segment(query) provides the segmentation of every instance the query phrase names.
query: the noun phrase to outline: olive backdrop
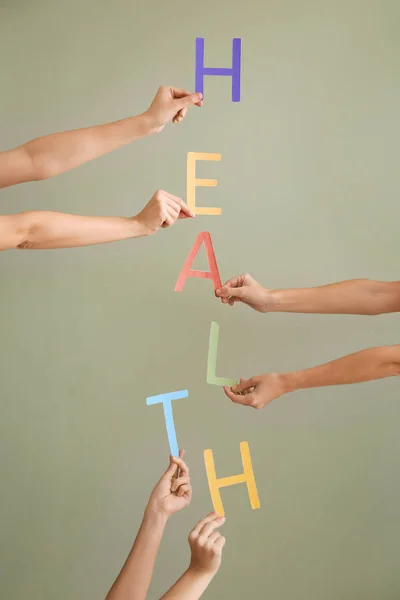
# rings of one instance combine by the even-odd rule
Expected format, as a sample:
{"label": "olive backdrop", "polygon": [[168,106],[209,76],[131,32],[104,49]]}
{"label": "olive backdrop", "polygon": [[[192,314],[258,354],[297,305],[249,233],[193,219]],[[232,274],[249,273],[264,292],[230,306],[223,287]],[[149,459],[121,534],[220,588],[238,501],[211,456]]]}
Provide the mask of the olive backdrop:
{"label": "olive backdrop", "polygon": [[[281,398],[260,412],[230,404],[220,388],[205,382],[210,321],[220,324],[217,375],[234,378],[270,371],[298,370],[365,347],[399,343],[398,315],[377,317],[258,314],[242,306],[224,307],[214,298],[211,281],[189,278],[181,294],[174,291],[176,280],[199,231],[210,231],[222,280],[246,271],[268,287],[312,286],[349,278],[399,279],[400,6],[398,0],[251,0],[247,2],[87,0],[2,0],[0,8],[1,150],[45,134],[114,120],[145,111],[160,83],[194,89],[195,38],[204,37],[207,66],[230,67],[233,37],[242,39],[241,101],[231,102],[231,78],[205,77],[205,107],[192,110],[183,123],[53,179],[1,191],[2,214],[37,209],[96,215],[135,215],[159,187],[185,198],[187,152],[221,153],[222,161],[198,163],[196,176],[219,179],[217,188],[197,188],[198,205],[222,207],[222,216],[199,216],[149,238],[89,248],[54,251],[3,252],[0,257],[0,316],[1,596],[8,600],[103,599],[132,545],[150,490],[167,464],[169,449],[161,406],[147,407],[145,397],[186,388],[190,396],[173,404],[177,434],[191,468],[194,496],[191,506],[169,521],[149,596],[157,600],[188,565],[187,534],[194,523],[212,508],[203,459],[203,449],[213,448],[218,477],[241,472],[239,443],[248,440],[262,508],[252,511],[244,484],[221,490],[228,523],[223,527],[227,540],[222,568],[205,597],[241,600],[247,596],[285,600],[395,600],[400,594],[400,487],[399,382],[395,379],[353,386],[303,391]],[[207,268],[204,249],[195,266]]]}

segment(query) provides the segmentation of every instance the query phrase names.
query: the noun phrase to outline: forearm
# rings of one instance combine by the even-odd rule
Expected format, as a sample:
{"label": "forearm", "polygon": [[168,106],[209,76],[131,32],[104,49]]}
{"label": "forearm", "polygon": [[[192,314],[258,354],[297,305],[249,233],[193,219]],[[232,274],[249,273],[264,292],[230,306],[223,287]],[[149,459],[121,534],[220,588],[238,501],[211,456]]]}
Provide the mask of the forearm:
{"label": "forearm", "polygon": [[367,349],[351,354],[319,366],[295,372],[282,374],[282,379],[287,392],[301,389],[350,384],[364,382],[399,375],[400,371],[400,346],[388,346]]}
{"label": "forearm", "polygon": [[115,582],[107,595],[106,600],[145,600],[150,584],[158,551],[167,520],[164,515],[157,513],[150,513],[146,511],[143,521],[131,551],[124,566]]}
{"label": "forearm", "polygon": [[400,311],[400,282],[382,282],[360,279],[341,282],[313,288],[273,290],[267,291],[267,300],[268,312],[280,312],[332,314],[354,314],[373,315]]}
{"label": "forearm", "polygon": [[202,595],[208,586],[212,579],[212,575],[203,574],[189,568],[164,596],[162,596],[161,600],[198,600]]}
{"label": "forearm", "polygon": [[100,217],[82,216],[46,211],[33,211],[14,215],[0,217],[0,250],[13,248],[26,249],[45,249],[66,248],[106,243],[140,236],[144,235],[143,229],[136,218],[112,217]]}
{"label": "forearm", "polygon": [[0,154],[0,187],[5,187],[19,183],[50,178],[113,151],[153,132],[153,124],[147,115],[143,114],[107,124],[47,135],[33,140],[17,148]]}

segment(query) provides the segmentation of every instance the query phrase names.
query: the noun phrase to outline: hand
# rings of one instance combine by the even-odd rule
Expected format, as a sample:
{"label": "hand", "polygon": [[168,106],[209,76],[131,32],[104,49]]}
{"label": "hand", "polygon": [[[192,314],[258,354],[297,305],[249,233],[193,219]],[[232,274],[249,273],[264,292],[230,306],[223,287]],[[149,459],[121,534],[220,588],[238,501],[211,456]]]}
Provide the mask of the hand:
{"label": "hand", "polygon": [[[189,470],[182,458],[185,452],[181,449],[179,458],[175,457],[170,457],[170,465],[158,482],[154,488],[151,494],[148,505],[148,510],[161,513],[168,517],[173,514],[183,509],[190,504],[192,493],[192,489],[190,483]],[[180,469],[179,477],[176,476]]]}
{"label": "hand", "polygon": [[219,289],[215,291],[216,296],[220,298],[223,304],[228,304],[232,307],[237,302],[241,302],[260,312],[268,312],[268,290],[255,281],[250,275],[246,274],[234,278],[228,281]]}
{"label": "hand", "polygon": [[202,93],[191,93],[183,89],[166,86],[161,86],[158,91],[151,105],[144,115],[148,118],[151,124],[151,129],[157,132],[161,131],[168,122],[178,123],[183,119],[187,112],[187,108],[193,105],[202,106]]}
{"label": "hand", "polygon": [[211,513],[199,521],[189,535],[189,542],[191,550],[191,560],[189,569],[201,574],[213,575],[217,572],[221,564],[222,556],[222,552],[225,545],[225,538],[215,530],[225,522],[225,517],[220,517],[215,513]]}
{"label": "hand", "polygon": [[247,380],[240,379],[240,383],[230,388],[224,387],[225,394],[235,403],[250,406],[257,409],[265,407],[268,403],[289,391],[284,375],[279,373],[268,373],[263,375],[253,377]]}
{"label": "hand", "polygon": [[192,218],[196,216],[181,199],[162,190],[157,190],[149,202],[139,214],[134,218],[138,223],[142,231],[142,235],[152,235],[160,228],[166,228],[172,226],[177,219]]}

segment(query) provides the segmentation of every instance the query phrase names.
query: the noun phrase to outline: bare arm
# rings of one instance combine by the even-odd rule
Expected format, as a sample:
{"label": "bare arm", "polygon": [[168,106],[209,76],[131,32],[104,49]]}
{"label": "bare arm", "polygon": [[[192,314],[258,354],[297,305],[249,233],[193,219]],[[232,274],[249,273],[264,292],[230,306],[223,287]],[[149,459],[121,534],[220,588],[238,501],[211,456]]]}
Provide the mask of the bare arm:
{"label": "bare arm", "polygon": [[38,138],[14,149],[0,152],[0,188],[30,181],[41,180],[55,176],[117,149],[152,133],[159,132],[169,121],[178,122],[183,118],[188,106],[195,104],[201,106],[201,94],[191,94],[185,90],[165,86],[160,88],[149,109],[141,115],[127,118],[111,123],[70,131],[53,134]]}
{"label": "bare arm", "polygon": [[269,290],[266,295],[266,300],[269,311],[281,312],[339,314],[354,314],[373,315],[396,312],[400,310],[400,282],[382,282],[363,279],[356,279],[312,288],[277,290]]}
{"label": "bare arm", "polygon": [[145,116],[138,116],[125,119],[112,123],[81,129],[52,134],[33,140],[17,148],[0,153],[0,188],[30,181],[36,181],[53,177],[119,148],[151,133],[149,123]]}
{"label": "bare arm", "polygon": [[[181,451],[180,458],[170,458],[170,465],[154,488],[149,500],[141,526],[131,551],[119,575],[107,595],[106,600],[145,600],[150,584],[161,539],[169,516],[183,509],[190,503],[192,494],[188,467],[181,458],[185,452]],[[175,477],[179,468],[180,472],[179,477]]]}
{"label": "bare arm", "polygon": [[315,367],[283,375],[289,392],[301,389],[337,385],[341,385],[357,383],[395,376],[400,374],[400,345],[371,348],[363,350]]}
{"label": "bare arm", "polygon": [[251,406],[255,408],[262,408],[270,402],[286,393],[302,389],[359,383],[400,375],[400,345],[371,348],[360,351],[312,368],[288,373],[269,373],[242,381],[237,385],[230,388],[224,388],[226,394],[233,402]]}
{"label": "bare arm", "polygon": [[288,289],[266,289],[258,283],[249,275],[242,275],[229,280],[216,294],[224,303],[232,306],[237,302],[241,302],[260,312],[280,312],[334,314],[351,314],[374,315],[400,311],[400,282],[382,282],[363,279],[350,280],[312,288]]}
{"label": "bare arm", "polygon": [[14,215],[0,216],[0,250],[13,249],[44,249],[67,248],[99,244],[154,234],[161,227],[165,228],[174,224],[177,219],[194,216],[183,201],[179,198],[161,190],[154,194],[151,200],[136,217],[98,217],[82,216],[46,211],[33,211]]}
{"label": "bare arm", "polygon": [[94,217],[73,215],[46,211],[34,211],[0,217],[0,250],[13,249],[48,249],[78,247],[109,242],[136,237],[143,235],[140,225],[135,218],[113,217]]}
{"label": "bare arm", "polygon": [[217,530],[225,521],[224,517],[220,517],[215,513],[211,513],[196,524],[189,536],[189,542],[191,549],[191,559],[189,567],[180,578],[160,600],[198,600],[202,595],[220,568],[223,549],[225,545],[225,539]]}
{"label": "bare arm", "polygon": [[213,578],[213,575],[204,573],[199,573],[194,570],[189,568],[167,592],[162,596],[161,600],[197,600],[201,597]]}
{"label": "bare arm", "polygon": [[164,514],[157,511],[146,511],[143,521],[131,551],[117,579],[108,593],[106,600],[145,600],[150,584],[160,544],[168,517]]}

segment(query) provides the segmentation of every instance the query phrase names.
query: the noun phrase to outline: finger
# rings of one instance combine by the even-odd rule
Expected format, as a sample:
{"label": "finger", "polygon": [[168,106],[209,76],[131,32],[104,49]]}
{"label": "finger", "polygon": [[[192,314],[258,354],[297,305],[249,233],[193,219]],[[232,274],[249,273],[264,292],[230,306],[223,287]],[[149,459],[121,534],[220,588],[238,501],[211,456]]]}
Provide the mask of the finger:
{"label": "finger", "polygon": [[168,206],[168,213],[171,218],[172,218],[174,223],[179,217],[179,210],[176,209],[172,206]]}
{"label": "finger", "polygon": [[184,485],[190,483],[190,480],[188,476],[181,476],[172,480],[171,487],[171,491],[174,492],[182,485]]}
{"label": "finger", "polygon": [[223,287],[234,287],[232,288],[238,287],[242,287],[244,284],[244,277],[243,275],[239,275],[234,277],[227,281],[223,284]]}
{"label": "finger", "polygon": [[251,404],[251,403],[254,399],[253,394],[241,394],[232,392],[232,389],[228,387],[224,386],[224,391],[226,395],[231,401],[235,403],[244,405]]}
{"label": "finger", "polygon": [[203,97],[201,93],[192,93],[194,94],[190,94],[183,97],[178,100],[179,105],[178,103],[180,109],[188,107],[194,105],[201,106]]}
{"label": "finger", "polygon": [[181,208],[180,204],[174,200],[173,200],[169,198],[167,200],[167,209],[169,213],[174,215],[176,220],[177,219],[178,219],[180,214]]}
{"label": "finger", "polygon": [[190,484],[186,484],[181,486],[180,486],[178,490],[176,495],[179,497],[183,497],[185,495],[191,495],[191,489],[192,489]]}
{"label": "finger", "polygon": [[184,117],[186,113],[187,109],[180,109],[175,115],[172,120],[172,123],[179,123]]}
{"label": "finger", "polygon": [[214,531],[208,538],[208,543],[211,545],[217,541],[221,536],[221,535],[218,531]]}
{"label": "finger", "polygon": [[179,214],[179,218],[183,218],[188,217],[194,218],[196,214],[192,212],[184,201],[180,198],[171,194],[167,193],[166,194],[171,204],[178,210]]}
{"label": "finger", "polygon": [[182,105],[182,108],[194,104],[198,106],[202,106],[203,102],[203,95],[200,93],[192,93],[192,94],[188,91],[184,89],[180,88],[174,88],[170,88],[173,98],[183,100],[187,102]]}
{"label": "finger", "polygon": [[239,384],[232,386],[232,392],[236,394],[239,393],[245,393],[251,388],[255,388],[259,382],[259,378],[257,377],[250,377],[252,378],[246,380],[241,378]]}
{"label": "finger", "polygon": [[[179,449],[179,458],[182,459],[185,454],[185,450],[183,449]],[[175,478],[178,478],[180,475],[180,470],[179,465],[178,467],[175,474]],[[188,470],[187,468],[187,472],[188,474]]]}
{"label": "finger", "polygon": [[176,99],[184,99],[192,97],[194,101],[189,104],[195,104],[198,106],[202,106],[203,104],[203,95],[200,93],[196,93],[192,94],[187,90],[180,88],[170,87],[170,91],[173,98]]}
{"label": "finger", "polygon": [[198,522],[193,529],[191,533],[193,535],[198,535],[201,530],[205,524],[211,521],[216,519],[218,517],[217,513],[213,512],[212,512]]}
{"label": "finger", "polygon": [[222,552],[226,542],[226,540],[224,536],[220,536],[220,537],[215,543],[215,547],[218,551]]}
{"label": "finger", "polygon": [[225,517],[218,517],[215,519],[210,521],[203,525],[203,526],[199,533],[199,537],[208,538],[211,533],[221,526],[222,526],[225,521]]}
{"label": "finger", "polygon": [[181,121],[185,116],[187,112],[187,108],[183,108],[179,110],[173,118],[172,121],[173,123],[177,123]]}
{"label": "finger", "polygon": [[191,95],[189,91],[182,88],[172,87],[170,87],[171,94],[174,99],[181,98]]}
{"label": "finger", "polygon": [[230,299],[229,298],[231,297],[240,298],[242,297],[244,292],[243,288],[239,287],[224,286],[221,288],[216,290],[216,293],[217,297]]}
{"label": "finger", "polygon": [[179,468],[181,472],[181,476],[189,476],[189,469],[187,465],[183,460],[182,458],[174,457],[172,459],[175,465]]}
{"label": "finger", "polygon": [[175,462],[174,461],[174,457],[170,456],[170,463],[168,467],[164,473],[163,476],[164,477],[172,478],[177,469],[177,466]]}
{"label": "finger", "polygon": [[163,228],[167,228],[173,225],[175,221],[174,220],[169,214],[167,214],[164,221],[161,226]]}

